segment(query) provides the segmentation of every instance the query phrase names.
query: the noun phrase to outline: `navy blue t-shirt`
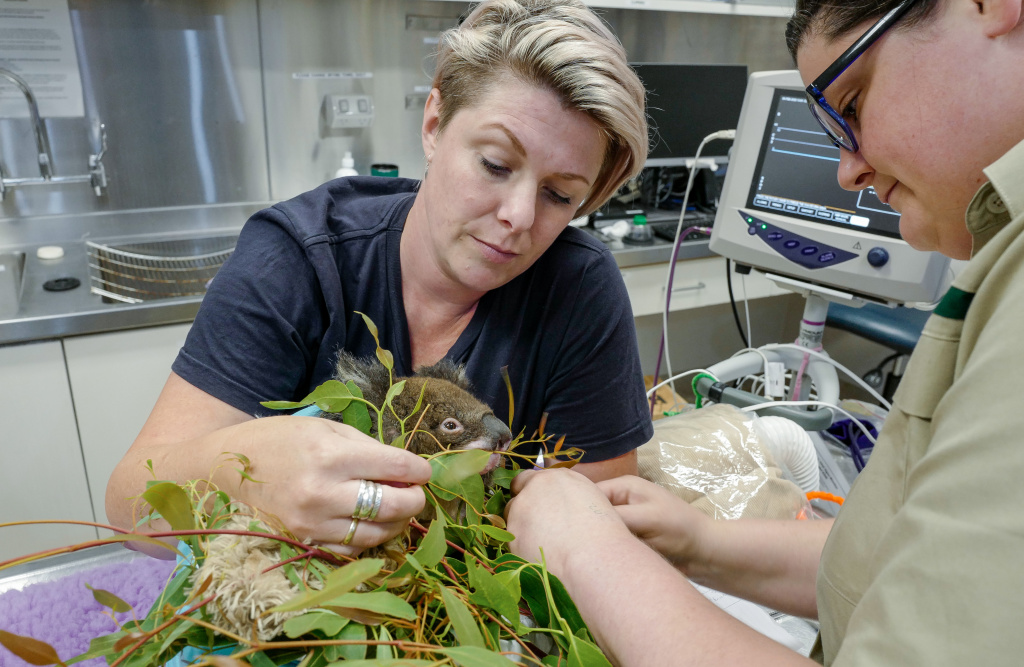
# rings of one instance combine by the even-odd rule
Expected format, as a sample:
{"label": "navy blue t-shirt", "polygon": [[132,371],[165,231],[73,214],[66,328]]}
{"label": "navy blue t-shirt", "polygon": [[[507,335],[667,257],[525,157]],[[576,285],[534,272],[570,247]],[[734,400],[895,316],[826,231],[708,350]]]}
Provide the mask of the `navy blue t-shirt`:
{"label": "navy blue t-shirt", "polygon": [[[332,180],[312,191],[254,214],[245,224],[235,250],[212,283],[184,345],[172,367],[174,372],[196,387],[251,415],[275,414],[259,404],[267,400],[299,400],[331,376],[338,350],[343,348],[359,357],[374,355],[376,344],[357,311],[367,314],[377,326],[382,345],[394,354],[396,376],[411,375],[410,343],[402,296],[399,248],[404,223],[415,197],[418,181],[390,178],[355,177]],[[507,365],[515,398],[513,433],[533,434],[547,412],[545,433],[566,436],[566,445],[585,449],[584,461],[601,461],[627,453],[652,438],[653,428],[646,405],[633,319],[624,282],[608,249],[579,230],[569,227],[526,272],[482,297],[471,321],[445,357],[465,366],[475,394],[507,422],[509,396],[499,369]]]}

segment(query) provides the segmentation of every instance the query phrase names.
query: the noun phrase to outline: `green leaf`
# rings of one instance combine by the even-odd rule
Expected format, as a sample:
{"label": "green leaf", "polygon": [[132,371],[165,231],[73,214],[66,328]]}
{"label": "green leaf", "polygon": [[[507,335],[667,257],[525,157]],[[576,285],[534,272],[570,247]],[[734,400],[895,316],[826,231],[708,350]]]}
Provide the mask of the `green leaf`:
{"label": "green leaf", "polygon": [[406,384],[406,380],[401,380],[390,387],[387,393],[384,401],[384,405],[389,405],[393,398],[401,394],[404,389]]}
{"label": "green leaf", "polygon": [[333,571],[326,579],[322,590],[309,590],[270,610],[272,612],[297,611],[320,605],[333,600],[339,596],[347,593],[366,580],[375,575],[382,569],[385,561],[381,559],[363,558],[347,564]]}
{"label": "green leaf", "polygon": [[458,493],[461,488],[461,481],[474,475],[478,476],[487,464],[492,452],[479,449],[469,449],[442,453],[430,459],[430,463],[433,470],[430,483],[442,489]]}
{"label": "green leaf", "polygon": [[390,371],[394,369],[394,360],[391,352],[378,346],[376,350],[376,356],[383,366]]}
{"label": "green leaf", "polygon": [[[376,659],[379,661],[385,661],[394,659],[394,650],[391,645],[383,644],[378,644],[376,648]],[[378,634],[378,641],[387,642],[392,641],[392,637],[385,627],[381,627]]]}
{"label": "green leaf", "polygon": [[460,646],[475,646],[481,648],[485,648],[483,637],[481,631],[467,605],[447,587],[442,587],[441,590],[443,603]]}
{"label": "green leaf", "polygon": [[518,577],[509,580],[507,575],[504,579],[500,579],[478,564],[472,556],[466,555],[466,562],[470,585],[474,590],[469,597],[469,601],[494,610],[514,624],[519,624],[519,614],[518,603],[520,596]]}
{"label": "green leaf", "polygon": [[568,663],[569,667],[613,667],[602,651],[595,645],[574,635],[570,637],[570,647],[568,659]]}
{"label": "green leaf", "polygon": [[[327,646],[327,653],[328,659],[335,660],[358,661],[356,662],[345,662],[344,665],[353,665],[365,658],[367,650],[367,644],[346,644],[348,645]],[[338,640],[353,641],[367,641],[367,631],[366,626],[356,623],[349,623],[333,638]]]}
{"label": "green leaf", "polygon": [[427,533],[421,540],[417,549],[414,553],[418,563],[425,567],[435,567],[444,556],[447,550],[444,530],[447,523],[440,514],[431,523]]}
{"label": "green leaf", "polygon": [[500,370],[503,379],[507,390],[509,401],[508,422],[511,426],[514,420],[514,398],[512,386],[507,366],[503,366]]}
{"label": "green leaf", "polygon": [[357,314],[361,316],[363,320],[365,325],[379,346],[378,329],[370,317],[363,313],[359,311],[353,311]]}
{"label": "green leaf", "polygon": [[415,609],[406,601],[388,592],[378,591],[374,592],[358,593],[350,592],[333,598],[328,602],[322,603],[326,606],[338,607],[368,611],[407,620],[413,620],[417,617]]}
{"label": "green leaf", "polygon": [[507,502],[505,494],[498,492],[491,495],[487,500],[484,506],[485,512],[493,515],[502,516]]}
{"label": "green leaf", "polygon": [[[404,658],[390,659],[382,659],[376,658],[374,659],[346,660],[344,662],[332,663],[326,667],[431,667],[437,665],[437,661]],[[505,667],[510,667],[510,663],[506,662]]]}
{"label": "green leaf", "polygon": [[262,651],[251,654],[248,658],[248,660],[253,667],[277,667],[276,662],[273,660]]}
{"label": "green leaf", "polygon": [[287,620],[284,624],[283,628],[288,637],[293,639],[315,631],[322,631],[326,637],[334,637],[349,623],[348,619],[343,618],[332,612],[321,610],[313,610]]}
{"label": "green leaf", "polygon": [[[342,412],[343,423],[353,427],[367,435],[371,432],[373,423],[366,404],[359,401],[354,400],[349,407]],[[353,381],[350,380],[345,383],[354,398],[364,398],[362,391],[359,388]]]}
{"label": "green leaf", "polygon": [[85,587],[92,591],[94,599],[101,605],[109,608],[115,612],[127,612],[132,610],[132,606],[111,592],[101,589],[96,589],[87,583],[84,583]]}
{"label": "green leaf", "polygon": [[513,541],[515,538],[514,534],[507,531],[488,524],[480,524],[478,528],[491,538],[503,543],[507,543]]}
{"label": "green leaf", "polygon": [[518,469],[515,470],[499,467],[492,470],[491,477],[492,484],[504,489],[509,490],[513,479],[524,470]]}
{"label": "green leaf", "polygon": [[161,482],[150,487],[142,494],[142,498],[168,522],[173,530],[193,530],[195,526],[192,503],[186,491],[176,484],[169,482]]}
{"label": "green leaf", "polygon": [[14,634],[0,629],[0,644],[26,662],[39,666],[55,664],[64,664],[53,647],[46,643],[29,637]]}
{"label": "green leaf", "polygon": [[438,651],[453,660],[462,667],[511,667],[509,659],[498,653],[482,648],[470,646],[460,646],[443,648]]}

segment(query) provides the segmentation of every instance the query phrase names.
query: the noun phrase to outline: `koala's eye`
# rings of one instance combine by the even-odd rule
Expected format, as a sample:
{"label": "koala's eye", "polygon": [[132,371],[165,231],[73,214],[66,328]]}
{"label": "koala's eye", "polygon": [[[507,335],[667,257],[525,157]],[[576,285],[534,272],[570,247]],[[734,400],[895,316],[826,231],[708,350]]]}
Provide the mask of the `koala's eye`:
{"label": "koala's eye", "polygon": [[441,424],[441,429],[445,432],[451,434],[459,433],[463,430],[463,426],[456,418],[446,418]]}

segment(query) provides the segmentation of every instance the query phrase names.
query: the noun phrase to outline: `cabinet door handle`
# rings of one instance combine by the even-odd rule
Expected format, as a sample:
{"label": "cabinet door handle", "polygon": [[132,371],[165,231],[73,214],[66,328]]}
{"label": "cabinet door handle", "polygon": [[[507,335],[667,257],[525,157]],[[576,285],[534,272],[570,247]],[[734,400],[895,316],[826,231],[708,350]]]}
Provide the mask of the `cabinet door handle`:
{"label": "cabinet door handle", "polygon": [[[706,288],[706,284],[703,282],[697,282],[697,284],[680,287],[673,287],[672,292],[674,294],[679,292],[694,291],[700,290]],[[664,293],[664,286],[662,290]]]}

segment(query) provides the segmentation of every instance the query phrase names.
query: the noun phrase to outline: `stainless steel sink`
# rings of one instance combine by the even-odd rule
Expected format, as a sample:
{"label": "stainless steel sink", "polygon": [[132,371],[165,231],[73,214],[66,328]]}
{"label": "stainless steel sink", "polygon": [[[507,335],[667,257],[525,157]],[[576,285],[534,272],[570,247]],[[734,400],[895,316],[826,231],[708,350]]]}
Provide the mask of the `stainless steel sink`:
{"label": "stainless steel sink", "polygon": [[203,295],[217,271],[234,250],[238,235],[195,236],[150,240],[133,239],[121,242],[86,241],[91,292],[102,296],[104,300],[132,303],[176,297]]}
{"label": "stainless steel sink", "polygon": [[0,252],[0,320],[12,317],[18,312],[21,296],[26,253],[14,251],[15,252]]}

